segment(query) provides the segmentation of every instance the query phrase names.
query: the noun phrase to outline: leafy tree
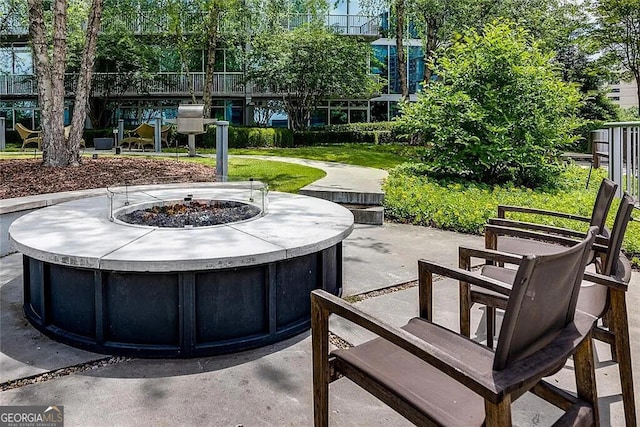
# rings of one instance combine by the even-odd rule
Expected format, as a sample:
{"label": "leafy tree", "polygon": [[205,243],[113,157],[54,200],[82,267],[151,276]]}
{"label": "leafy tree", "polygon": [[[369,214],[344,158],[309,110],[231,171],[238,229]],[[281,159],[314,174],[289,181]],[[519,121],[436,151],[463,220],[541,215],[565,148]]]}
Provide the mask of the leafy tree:
{"label": "leafy tree", "polygon": [[[38,83],[38,95],[41,112],[41,125],[43,132],[43,162],[45,166],[61,166],[78,165],[80,161],[79,149],[86,116],[86,108],[91,85],[97,40],[103,4],[103,0],[91,0],[91,5],[87,4],[88,16],[85,21],[86,28],[77,81],[70,135],[68,139],[64,137],[64,97],[65,93],[64,80],[65,68],[67,61],[67,43],[69,10],[76,6],[81,7],[84,0],[71,1],[69,6],[65,0],[53,0],[46,4],[51,6],[52,16],[48,26],[46,19],[50,15],[44,11],[44,0],[28,0],[29,28],[29,35],[32,46],[34,66]],[[52,39],[46,37],[49,29],[51,30]]]}
{"label": "leafy tree", "polygon": [[8,32],[21,26],[22,17],[26,15],[24,5],[24,3],[19,0],[4,0],[0,6],[0,37],[2,37],[2,33]]}
{"label": "leafy tree", "polygon": [[156,46],[148,43],[141,43],[139,38],[131,27],[131,17],[135,17],[138,12],[138,0],[105,0],[103,15],[103,21],[107,23],[99,34],[96,53],[95,70],[99,75],[99,79],[94,80],[90,97],[88,114],[94,127],[107,127],[111,122],[111,115],[121,102],[122,98],[125,93],[134,91],[140,94],[146,93],[143,82],[153,79],[153,74],[158,71],[158,57],[161,49]]}
{"label": "leafy tree", "polygon": [[612,55],[616,57],[626,71],[628,76],[634,78],[637,84],[637,98],[640,106],[640,0],[600,0],[596,5],[595,11],[600,23],[599,39]]}
{"label": "leafy tree", "polygon": [[403,105],[400,123],[407,131],[420,133],[424,137],[428,147],[425,160],[432,165],[434,172],[444,175],[454,175],[490,183],[510,182],[533,187],[549,183],[558,170],[557,161],[559,150],[574,139],[571,133],[580,123],[574,116],[579,106],[580,96],[576,88],[562,81],[550,62],[552,55],[543,53],[525,30],[508,21],[497,21],[485,26],[482,35],[471,29],[457,38],[451,47],[445,50],[436,67],[438,81],[432,82],[429,89],[419,94],[417,103]]}
{"label": "leafy tree", "polygon": [[437,51],[450,42],[454,33],[462,31],[470,25],[481,26],[490,18],[496,18],[495,10],[500,2],[483,0],[414,0],[413,14],[411,18],[417,25],[423,44],[425,62],[424,73],[424,81],[430,81],[433,71],[433,65],[437,60]]}
{"label": "leafy tree", "polygon": [[295,130],[308,128],[311,112],[316,109],[318,102],[331,96],[347,97],[371,94],[376,87],[369,73],[368,63],[371,52],[370,44],[349,37],[339,36],[318,25],[304,25],[289,32],[262,34],[254,38],[248,60],[247,78],[259,87],[281,94],[282,106],[288,115],[291,127]]}
{"label": "leafy tree", "polygon": [[[209,115],[214,87],[214,68],[216,60],[216,51],[221,48],[234,49],[236,45],[246,34],[245,22],[248,18],[248,12],[244,1],[238,0],[195,0],[188,2],[181,0],[168,0],[166,10],[168,21],[168,35],[173,44],[177,49],[185,73],[188,77],[190,72],[189,61],[190,53],[197,50],[204,50],[205,60],[205,74],[202,101],[207,117]],[[195,102],[194,88],[190,87],[191,99]]]}

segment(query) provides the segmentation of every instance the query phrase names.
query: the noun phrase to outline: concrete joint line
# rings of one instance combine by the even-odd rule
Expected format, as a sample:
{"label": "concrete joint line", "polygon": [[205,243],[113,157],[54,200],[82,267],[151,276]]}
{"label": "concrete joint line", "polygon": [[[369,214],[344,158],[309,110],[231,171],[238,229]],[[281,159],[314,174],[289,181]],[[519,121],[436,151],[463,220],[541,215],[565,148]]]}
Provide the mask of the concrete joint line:
{"label": "concrete joint line", "polygon": [[33,384],[46,382],[58,378],[64,377],[70,375],[95,369],[110,365],[126,362],[132,360],[130,357],[107,357],[88,362],[58,369],[26,377],[7,381],[0,384],[0,392],[2,392],[18,388]]}

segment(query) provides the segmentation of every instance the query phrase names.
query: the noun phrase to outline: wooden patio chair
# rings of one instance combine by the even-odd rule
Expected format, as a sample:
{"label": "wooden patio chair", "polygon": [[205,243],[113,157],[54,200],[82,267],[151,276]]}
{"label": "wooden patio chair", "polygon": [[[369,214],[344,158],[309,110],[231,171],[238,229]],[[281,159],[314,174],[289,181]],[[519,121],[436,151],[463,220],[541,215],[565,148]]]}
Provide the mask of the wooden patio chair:
{"label": "wooden patio chair", "polygon": [[[585,232],[570,229],[514,220],[506,218],[506,212],[512,212],[525,213],[571,220],[598,227],[598,236],[595,242],[606,245],[610,232],[607,228],[605,222],[618,185],[614,182],[605,178],[601,183],[593,208],[591,218],[578,215],[526,207],[502,205],[498,206],[498,218],[490,218],[487,223],[491,225],[523,229],[547,234],[579,239],[584,237]],[[552,253],[559,249],[552,238],[545,240],[541,238],[531,240],[526,244],[520,239],[504,236],[498,241],[493,233],[485,228],[485,247],[516,254],[533,253],[539,254]]]}
{"label": "wooden patio chair", "polygon": [[126,137],[119,141],[119,146],[122,147],[126,145],[130,151],[133,145],[136,148],[141,148],[144,150],[145,145],[149,145],[154,146],[154,127],[146,123],[142,123],[134,129],[132,130],[125,131]]}
{"label": "wooden patio chair", "polygon": [[[378,398],[412,422],[418,425],[511,426],[511,403],[527,391],[540,387],[553,394],[565,414],[559,423],[590,425],[599,423],[591,334],[596,317],[575,310],[586,257],[595,237],[595,228],[588,231],[586,239],[558,254],[522,257],[505,316],[496,351],[426,320],[425,287],[421,286],[419,292],[420,317],[414,318],[399,330],[355,308],[341,299],[321,290],[312,291],[312,318],[314,418],[316,427],[328,425],[328,403],[329,383],[345,376]],[[376,334],[378,338],[348,349],[329,352],[329,318],[333,313]],[[431,283],[433,273],[502,291],[505,287],[499,282],[462,269],[446,267],[421,259],[421,268],[427,283]],[[566,393],[556,396],[553,388],[545,388],[542,379],[562,368],[573,354],[577,388],[577,398]]]}
{"label": "wooden patio chair", "polygon": [[42,141],[41,131],[30,130],[20,123],[16,123],[15,128],[22,140],[21,150],[24,151],[25,147],[30,144],[36,144],[38,150],[40,150]]}
{"label": "wooden patio chair", "polygon": [[[624,235],[634,207],[634,199],[625,193],[621,201],[611,233],[608,246],[593,244],[593,250],[596,255],[595,261],[596,273],[586,271],[577,304],[578,309],[603,319],[603,325],[595,328],[593,334],[594,338],[610,344],[613,361],[618,361],[624,408],[627,426],[636,426],[635,399],[633,385],[626,300],[626,293],[631,274],[630,263],[621,251]],[[492,348],[495,325],[495,309],[507,309],[508,301],[504,293],[498,293],[486,288],[460,281],[460,330],[463,335],[470,336],[470,309],[475,302],[486,305],[487,345]],[[518,264],[519,257],[512,254],[460,247],[460,268],[471,269],[471,257],[484,259],[490,263]],[[481,268],[481,275],[509,284],[507,289],[515,282],[516,270],[489,264]],[[498,236],[498,241],[504,236],[517,236],[511,243],[516,244],[519,240],[526,248],[531,244],[530,239],[540,237],[520,229],[510,229],[506,227],[494,227],[493,233]],[[557,240],[555,248],[563,251],[567,245],[576,244],[571,238],[563,241]]]}

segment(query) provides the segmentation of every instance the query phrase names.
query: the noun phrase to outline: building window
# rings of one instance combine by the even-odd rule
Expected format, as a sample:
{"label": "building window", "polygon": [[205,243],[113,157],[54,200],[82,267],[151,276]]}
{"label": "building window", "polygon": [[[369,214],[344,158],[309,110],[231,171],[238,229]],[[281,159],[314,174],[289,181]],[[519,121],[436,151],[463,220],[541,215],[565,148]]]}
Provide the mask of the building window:
{"label": "building window", "polygon": [[618,96],[609,96],[608,98],[613,101],[620,101],[620,97]]}
{"label": "building window", "polygon": [[388,108],[388,103],[385,101],[371,101],[371,122],[389,121]]}
{"label": "building window", "polygon": [[610,92],[613,93],[620,93],[620,88],[612,88]]}

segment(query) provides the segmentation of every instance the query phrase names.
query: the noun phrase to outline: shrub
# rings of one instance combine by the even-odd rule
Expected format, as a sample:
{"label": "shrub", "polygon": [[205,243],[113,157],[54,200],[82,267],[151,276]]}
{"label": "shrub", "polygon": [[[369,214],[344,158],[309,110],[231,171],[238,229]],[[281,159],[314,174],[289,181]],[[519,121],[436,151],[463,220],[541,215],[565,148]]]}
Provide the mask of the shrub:
{"label": "shrub", "polygon": [[400,133],[396,122],[375,122],[371,123],[357,123],[338,125],[329,125],[318,129],[294,132],[294,143],[298,146],[357,143],[384,144],[391,143],[397,140]]}
{"label": "shrub", "polygon": [[[404,164],[392,170],[384,185],[385,195],[385,217],[401,222],[434,227],[461,232],[481,234],[488,219],[496,216],[498,204],[535,207],[543,209],[572,213],[584,216],[590,216],[600,182],[607,174],[603,169],[596,169],[592,173],[589,189],[585,190],[584,186],[587,178],[588,170],[577,166],[568,167],[559,177],[554,189],[537,190],[509,185],[502,186],[443,179],[438,180],[429,176],[429,167],[422,164]],[[586,230],[586,225],[573,221],[556,218],[511,213],[510,218],[533,222],[540,222],[561,227]],[[627,254],[636,256],[640,255],[640,223],[630,222],[625,237],[624,249]],[[618,202],[614,202],[607,222],[611,226],[614,220]]]}
{"label": "shrub", "polygon": [[[293,134],[289,129],[275,128],[241,127],[229,126],[229,148],[268,147],[293,147]],[[215,148],[216,144],[216,126],[209,126],[202,140],[205,147]]]}
{"label": "shrub", "polygon": [[461,35],[441,56],[434,72],[440,78],[418,95],[418,102],[403,105],[399,123],[408,134],[421,134],[429,148],[425,160],[442,176],[457,176],[488,183],[507,183],[535,187],[551,182],[559,172],[559,155],[562,149],[575,140],[572,131],[581,123],[575,116],[581,98],[575,87],[563,82],[552,67],[551,55],[542,52],[526,31],[511,23],[500,21],[485,25],[483,35],[470,30]]}

